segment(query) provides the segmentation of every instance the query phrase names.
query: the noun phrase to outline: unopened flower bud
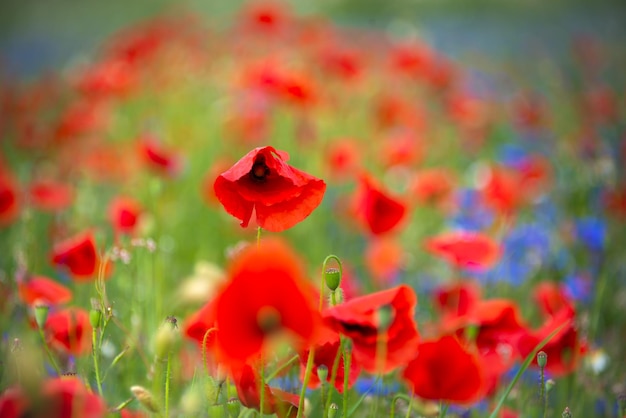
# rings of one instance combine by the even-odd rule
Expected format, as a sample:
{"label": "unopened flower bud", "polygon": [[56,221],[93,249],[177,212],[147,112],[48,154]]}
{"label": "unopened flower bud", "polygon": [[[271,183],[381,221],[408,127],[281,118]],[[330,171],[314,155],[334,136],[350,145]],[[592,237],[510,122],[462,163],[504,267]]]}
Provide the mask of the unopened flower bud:
{"label": "unopened flower bud", "polygon": [[572,414],[569,408],[570,407],[565,407],[564,412],[563,410],[562,417],[565,418],[572,418]]}
{"label": "unopened flower bud", "polygon": [[546,393],[550,392],[550,391],[556,384],[556,382],[552,379],[548,379],[545,383],[545,387]]}
{"label": "unopened flower bud", "polygon": [[39,304],[35,306],[35,316],[36,322],[39,328],[43,329],[47,320],[49,310],[49,306],[44,304]]}
{"label": "unopened flower bud", "polygon": [[336,291],[339,286],[341,282],[342,275],[340,270],[336,268],[328,268],[324,273],[324,277],[326,285],[332,291]]}
{"label": "unopened flower bud", "polygon": [[102,317],[102,311],[99,309],[93,308],[90,310],[89,317],[90,323],[93,328],[96,329],[100,327],[100,325]]}
{"label": "unopened flower bud", "polygon": [[203,401],[201,395],[196,388],[191,387],[185,391],[181,398],[180,403],[181,410],[184,416],[197,416],[199,412],[202,407]]}
{"label": "unopened flower bud", "polygon": [[547,355],[544,351],[540,351],[537,355],[537,364],[538,364],[540,368],[545,368],[545,367],[547,363]]}
{"label": "unopened flower bud", "polygon": [[323,384],[327,381],[328,375],[328,370],[327,366],[322,364],[323,365],[318,366],[317,369],[317,375],[321,383]]}
{"label": "unopened flower bud", "polygon": [[150,412],[155,413],[160,413],[160,408],[153,396],[152,393],[143,387],[139,386],[133,386],[130,388],[131,392],[140,403],[145,408]]}
{"label": "unopened flower bud", "polygon": [[230,398],[227,403],[227,407],[229,415],[232,418],[238,418],[241,410],[241,405],[240,401],[236,398]]}
{"label": "unopened flower bud", "polygon": [[158,330],[156,335],[155,346],[155,353],[158,359],[167,359],[168,355],[172,350],[177,340],[178,334],[177,328],[173,324],[171,320],[167,320]]}
{"label": "unopened flower bud", "polygon": [[338,412],[339,408],[336,403],[331,403],[330,407],[329,405],[328,416],[330,418],[335,418]]}

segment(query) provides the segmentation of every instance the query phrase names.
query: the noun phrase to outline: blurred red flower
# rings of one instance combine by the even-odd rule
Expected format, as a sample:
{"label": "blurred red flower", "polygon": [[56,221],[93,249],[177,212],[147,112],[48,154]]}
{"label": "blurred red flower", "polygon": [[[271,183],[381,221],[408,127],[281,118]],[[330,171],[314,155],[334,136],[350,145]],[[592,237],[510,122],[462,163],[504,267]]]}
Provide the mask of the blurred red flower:
{"label": "blurred red flower", "polygon": [[380,235],[391,231],[398,226],[405,217],[407,210],[406,204],[401,200],[388,194],[369,174],[362,174],[359,179],[359,187],[354,196],[354,207],[356,214],[363,222],[368,231],[375,235]]}
{"label": "blurred red flower", "polygon": [[0,172],[0,226],[8,225],[17,217],[19,210],[19,204],[17,186],[10,176]]}
{"label": "blurred red flower", "polygon": [[271,337],[284,334],[294,337],[293,342],[297,347],[299,343],[307,344],[314,338],[319,322],[318,312],[313,307],[313,294],[306,281],[299,258],[286,244],[277,240],[261,241],[258,246],[249,246],[236,256],[229,269],[229,281],[215,299],[215,316],[218,327],[215,344],[218,354],[224,362],[231,364],[243,363],[260,354]]}
{"label": "blurred red flower", "polygon": [[59,211],[64,209],[71,205],[74,197],[74,193],[72,187],[67,184],[55,181],[47,180],[41,180],[31,183],[29,188],[30,202],[38,209],[46,211]]}
{"label": "blurred red flower", "polygon": [[28,276],[18,282],[18,289],[20,298],[25,304],[32,305],[39,303],[43,303],[47,305],[57,305],[69,302],[72,298],[72,294],[71,290],[59,283],[45,276]]}
{"label": "blurred red flower", "polygon": [[403,373],[403,377],[411,386],[414,393],[421,398],[454,403],[469,403],[478,399],[482,393],[483,385],[483,377],[479,362],[476,356],[466,350],[454,336],[444,336],[437,339],[422,342],[419,346],[417,357],[409,363]]}
{"label": "blurred red flower", "polygon": [[[318,376],[318,367],[325,366],[328,372],[327,377],[327,382],[333,383],[338,392],[343,394],[345,368],[343,354],[339,353],[340,343],[340,334],[327,326],[322,326],[319,333],[312,345],[315,349],[314,354],[314,362],[308,388],[317,388],[320,384],[320,380]],[[348,387],[352,386],[360,374],[361,368],[357,361],[353,357],[350,364]],[[300,353],[301,371],[301,377],[303,380],[309,353],[308,349]],[[332,369],[338,353],[340,356],[335,381],[331,382]]]}
{"label": "blurred red flower", "polygon": [[0,416],[4,418],[18,418],[27,416],[33,418],[71,418],[75,417],[88,418],[104,418],[107,414],[107,408],[104,400],[86,388],[82,381],[74,377],[60,377],[46,380],[43,384],[38,394],[26,393],[20,388],[13,388],[6,391],[0,396]]}
{"label": "blurred red flower", "polygon": [[557,316],[560,312],[564,310],[572,316],[575,314],[575,307],[574,303],[567,294],[565,288],[554,282],[541,282],[534,288],[533,296],[544,316],[552,317]]}
{"label": "blurred red flower", "polygon": [[[353,357],[365,370],[374,373],[379,371],[388,372],[401,365],[405,364],[415,356],[419,342],[419,334],[413,316],[417,298],[412,288],[402,285],[397,287],[355,298],[333,307],[324,310],[323,315],[326,324],[333,329],[345,335],[353,341]],[[383,347],[381,358],[377,358],[377,349]],[[389,324],[381,324],[381,318],[387,314],[390,318],[382,319]]]}
{"label": "blurred red flower", "polygon": [[415,175],[410,188],[417,201],[421,203],[426,203],[445,204],[450,198],[454,189],[455,181],[453,174],[448,170],[444,168],[434,168],[432,169],[425,169],[420,171]]}
{"label": "blurred red flower", "polygon": [[142,209],[139,203],[134,199],[122,196],[118,196],[111,201],[108,208],[108,217],[115,231],[120,233],[131,234],[135,229],[142,213]]}
{"label": "blurred red flower", "polygon": [[348,138],[341,138],[335,139],[328,146],[326,159],[331,175],[334,179],[342,179],[352,175],[355,169],[357,169],[360,163],[360,153],[358,141]]}
{"label": "blurred red flower", "polygon": [[434,306],[440,311],[444,318],[442,322],[447,322],[446,318],[454,319],[468,314],[471,310],[479,302],[481,292],[479,287],[472,282],[466,281],[459,281],[440,286],[434,290],[433,299]]}
{"label": "blurred red flower", "polygon": [[50,313],[45,324],[44,330],[52,346],[60,350],[76,355],[83,355],[91,349],[91,332],[92,328],[89,319],[89,315],[85,310],[75,307],[72,307]]}
{"label": "blurred red flower", "polygon": [[240,220],[243,227],[247,226],[254,212],[258,225],[268,231],[279,232],[292,227],[309,216],[322,201],[326,187],[325,182],[287,164],[288,154],[269,146],[253,149],[225,172],[218,176],[214,184],[215,193],[227,212]]}
{"label": "blurred red flower", "polygon": [[495,241],[488,236],[478,232],[460,231],[439,234],[426,240],[425,246],[426,250],[437,256],[441,257],[453,266],[457,268],[477,269],[480,270],[488,269],[494,266],[501,256],[501,248]]}
{"label": "blurred red flower", "polygon": [[100,260],[93,235],[91,231],[86,231],[70,238],[57,244],[53,247],[51,259],[53,264],[67,268],[73,279],[79,281],[87,281],[93,279],[99,267]]}
{"label": "blurred red flower", "polygon": [[382,237],[369,240],[364,254],[365,264],[376,283],[382,288],[387,287],[393,281],[405,262],[405,252],[401,244],[394,239],[389,237]]}
{"label": "blurred red flower", "polygon": [[[254,369],[249,364],[245,364],[233,373],[233,378],[241,404],[248,408],[252,408],[260,411],[261,389],[261,380]],[[280,418],[293,418],[297,416],[299,402],[300,396],[285,392],[279,389],[270,387],[265,384],[264,393],[264,406],[262,414],[275,414]]]}
{"label": "blurred red flower", "polygon": [[168,176],[175,176],[179,171],[181,167],[181,161],[180,157],[154,137],[149,135],[143,135],[138,142],[138,150],[140,158],[147,167],[158,173]]}

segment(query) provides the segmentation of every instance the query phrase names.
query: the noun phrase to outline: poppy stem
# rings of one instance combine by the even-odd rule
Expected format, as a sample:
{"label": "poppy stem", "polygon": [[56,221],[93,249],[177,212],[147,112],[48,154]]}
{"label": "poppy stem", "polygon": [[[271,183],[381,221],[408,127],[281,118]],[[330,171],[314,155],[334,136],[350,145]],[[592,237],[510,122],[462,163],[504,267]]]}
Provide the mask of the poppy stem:
{"label": "poppy stem", "polygon": [[443,404],[445,403],[441,400],[440,399],[439,408],[439,418],[445,418],[447,411],[449,407],[449,404],[447,403]]}
{"label": "poppy stem", "polygon": [[169,394],[170,390],[171,370],[171,366],[172,360],[171,362],[172,354],[170,350],[167,357],[167,361],[165,379],[165,396],[164,394],[165,402],[165,418],[169,418]]}
{"label": "poppy stem", "polygon": [[204,368],[207,374],[207,376],[210,376],[210,372],[209,367],[207,361],[207,342],[208,338],[212,333],[216,331],[215,327],[208,329],[205,333],[203,337],[202,346],[202,359]]}
{"label": "poppy stem", "polygon": [[412,403],[412,399],[407,395],[399,393],[392,398],[391,405],[390,414],[390,418],[395,418],[395,412],[396,402],[398,399],[402,399],[406,401],[409,405]]}
{"label": "poppy stem", "polygon": [[312,372],[313,362],[315,354],[315,349],[312,345],[309,351],[303,382],[300,395],[298,409],[297,414],[297,418],[301,418],[304,410],[304,403],[306,391]]}
{"label": "poppy stem", "polygon": [[340,344],[336,355],[333,364],[331,372],[330,385],[328,385],[328,392],[326,402],[324,409],[324,417],[327,417],[331,402],[332,396],[332,392],[338,372],[339,364],[341,360],[344,346],[344,337],[340,335]]}
{"label": "poppy stem", "polygon": [[258,248],[260,245],[261,237],[261,233],[262,229],[259,225],[259,227],[257,227],[257,231],[256,244]]}
{"label": "poppy stem", "polygon": [[351,357],[351,343],[347,342],[344,347],[344,374],[343,397],[343,410],[342,412],[343,418],[348,418],[348,391],[350,371]]}
{"label": "poppy stem", "polygon": [[287,368],[299,360],[299,355],[295,355],[292,357],[286,362],[281,365],[275,370],[267,376],[267,380],[270,381],[274,378],[280,373]]}
{"label": "poppy stem", "polygon": [[38,327],[40,337],[45,350],[49,360],[52,366],[55,370],[58,376],[61,376],[61,372],[59,367],[46,341],[44,333],[42,327]]}
{"label": "poppy stem", "polygon": [[103,394],[102,385],[102,380],[100,374],[99,361],[98,354],[100,350],[100,346],[97,343],[98,338],[97,337],[97,328],[94,327],[92,330],[92,353],[94,364],[94,369],[98,393],[102,398]]}

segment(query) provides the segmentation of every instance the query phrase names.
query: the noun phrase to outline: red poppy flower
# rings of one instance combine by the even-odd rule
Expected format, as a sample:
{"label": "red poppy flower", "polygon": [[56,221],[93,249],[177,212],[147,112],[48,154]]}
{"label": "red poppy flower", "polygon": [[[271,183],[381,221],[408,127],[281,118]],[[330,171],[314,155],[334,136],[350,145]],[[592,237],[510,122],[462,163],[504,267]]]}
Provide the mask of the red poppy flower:
{"label": "red poppy flower", "polygon": [[489,168],[485,184],[482,188],[482,194],[487,204],[497,211],[505,215],[509,215],[513,213],[518,206],[523,202],[524,190],[521,186],[519,177],[515,171],[502,167],[494,166]]}
{"label": "red poppy flower", "polygon": [[108,110],[100,101],[88,100],[73,102],[61,115],[56,130],[56,139],[60,141],[70,140],[80,136],[92,133],[99,131],[105,127],[108,121]]}
{"label": "red poppy flower", "polygon": [[104,418],[108,412],[104,400],[86,388],[84,384],[79,379],[72,377],[61,377],[45,381],[39,393],[29,398],[33,394],[25,393],[19,388],[9,389],[0,396],[0,415],[4,418],[15,418],[28,416],[34,418],[71,418],[75,417],[88,418]]}
{"label": "red poppy flower", "polygon": [[48,211],[59,211],[64,209],[71,205],[74,197],[73,189],[69,185],[55,181],[45,180],[41,180],[31,184],[29,190],[30,200],[34,206],[41,210]]}
{"label": "red poppy flower", "polygon": [[[353,343],[353,356],[365,370],[374,373],[378,371],[388,372],[412,359],[419,343],[419,335],[413,316],[417,298],[413,290],[405,284],[395,288],[378,292],[355,298],[336,306],[326,309],[323,313],[324,320],[328,326],[350,338]],[[381,312],[390,309],[390,318],[386,330],[378,329],[382,326],[380,322]],[[384,358],[377,358],[377,350],[382,344],[384,348]]]}
{"label": "red poppy flower", "polygon": [[411,386],[414,394],[424,399],[437,400],[454,403],[469,403],[478,399],[482,393],[483,385],[483,376],[479,361],[473,354],[465,350],[456,338],[451,336],[444,336],[440,338],[422,342],[419,346],[417,357],[409,363],[403,373],[403,377]]}
{"label": "red poppy flower", "polygon": [[575,307],[573,302],[569,297],[563,287],[553,282],[541,282],[534,288],[534,298],[536,301],[543,314],[552,317],[557,315],[564,310],[573,316],[575,313]]}
{"label": "red poppy flower", "polygon": [[11,223],[18,215],[19,207],[17,188],[15,184],[9,176],[2,173],[0,173],[0,226],[7,225]]}
{"label": "red poppy flower", "polygon": [[[234,381],[241,404],[248,408],[252,408],[260,411],[261,390],[260,392],[261,379],[250,365],[245,364],[239,369],[233,373]],[[264,406],[262,414],[275,414],[280,418],[293,418],[297,416],[298,408],[300,397],[296,395],[285,392],[279,389],[270,387],[265,384],[264,393]]]}
{"label": "red poppy flower", "polygon": [[214,186],[215,193],[227,212],[240,220],[243,227],[247,226],[254,211],[259,226],[270,231],[279,232],[292,227],[306,218],[322,201],[326,187],[325,182],[286,164],[288,154],[268,146],[254,149],[216,179]]}
{"label": "red poppy flower", "polygon": [[89,314],[83,309],[73,307],[50,313],[47,319],[44,329],[46,334],[50,340],[52,346],[60,350],[68,352],[75,355],[80,355],[88,352],[91,348],[91,332],[92,328],[89,319]]}
{"label": "red poppy flower", "polygon": [[363,221],[369,232],[375,235],[380,235],[391,231],[399,225],[406,215],[407,209],[405,203],[399,199],[388,194],[389,193],[376,183],[372,177],[363,173],[360,177],[360,187],[355,194],[354,200],[356,213]]}
{"label": "red poppy flower", "polygon": [[364,256],[365,260],[365,264],[372,276],[381,287],[387,287],[393,280],[403,266],[405,253],[403,247],[394,239],[384,237],[375,239],[369,241]]}
{"label": "red poppy flower", "polygon": [[307,285],[299,259],[284,243],[275,240],[261,241],[260,245],[247,247],[234,259],[229,269],[230,280],[215,299],[215,313],[219,331],[216,336],[217,351],[224,361],[233,364],[244,362],[261,353],[269,337],[285,333],[295,337],[294,343],[308,343],[314,337],[318,323],[318,314],[312,304],[313,297]]}
{"label": "red poppy flower", "polygon": [[320,55],[320,59],[322,67],[327,73],[340,79],[343,81],[351,81],[359,78],[363,71],[363,64],[361,59],[357,52],[352,50],[331,45],[323,50]]}
{"label": "red poppy flower", "polygon": [[335,139],[330,144],[327,153],[327,161],[332,177],[340,179],[350,176],[358,166],[360,162],[360,156],[359,145],[357,141],[350,139]]}
{"label": "red poppy flower", "polygon": [[162,144],[154,137],[145,134],[138,142],[138,149],[141,160],[150,168],[156,172],[169,176],[173,176],[177,174],[181,167],[181,162],[180,157],[173,152],[173,151]]}
{"label": "red poppy flower", "polygon": [[186,319],[182,328],[184,335],[198,343],[201,349],[206,338],[207,347],[216,339],[214,334],[207,334],[208,331],[216,327],[215,306],[215,301],[213,300],[205,304],[201,308]]}
{"label": "red poppy flower", "polygon": [[424,247],[433,254],[442,258],[457,268],[476,269],[482,270],[492,268],[501,256],[501,249],[499,245],[489,237],[481,233],[465,231],[457,231],[440,234],[427,240]]}
{"label": "red poppy flower", "polygon": [[463,282],[457,282],[437,287],[434,291],[433,297],[435,306],[445,317],[456,318],[466,315],[473,309],[480,299],[480,288],[472,282],[465,281]]}
{"label": "red poppy flower", "polygon": [[[327,381],[331,382],[331,376],[334,363],[338,353],[340,355],[335,381],[332,382],[337,390],[342,394],[344,385],[344,374],[345,372],[343,354],[339,353],[340,343],[340,335],[335,331],[323,325],[318,336],[312,345],[315,349],[314,354],[314,360],[312,371],[309,382],[309,388],[317,388],[320,384],[317,369],[321,366],[325,366],[328,372]],[[362,369],[354,357],[350,364],[348,386],[351,387],[357,379]],[[303,379],[310,350],[306,350],[300,354],[301,368],[301,378]]]}
{"label": "red poppy flower", "polygon": [[133,86],[136,77],[133,71],[133,67],[126,62],[120,59],[111,59],[93,65],[89,68],[84,69],[77,82],[79,89],[88,96],[105,97],[111,95],[123,96],[129,92]]}
{"label": "red poppy flower", "polygon": [[409,166],[418,163],[423,158],[424,152],[424,147],[420,140],[412,129],[398,128],[385,137],[381,143],[380,157],[385,167],[402,166]]}
{"label": "red poppy flower", "polygon": [[211,206],[216,205],[220,202],[219,201],[215,193],[214,184],[217,178],[220,174],[228,169],[232,165],[232,161],[225,159],[219,159],[214,162],[207,172],[204,175],[201,186],[201,194],[205,202]]}
{"label": "red poppy flower", "polygon": [[424,44],[400,44],[391,49],[390,58],[392,69],[401,74],[414,78],[422,78],[430,72],[430,69],[434,63],[434,54],[432,50]]}
{"label": "red poppy flower", "polygon": [[129,234],[133,232],[137,224],[142,212],[142,209],[139,203],[133,199],[127,197],[119,196],[111,201],[109,205],[108,212],[109,219],[115,230],[121,233],[125,233]]}
{"label": "red poppy flower", "polygon": [[282,2],[269,0],[258,0],[249,4],[243,12],[243,22],[246,28],[256,33],[271,35],[278,34],[286,29],[291,19],[290,13],[288,5]]}
{"label": "red poppy flower", "polygon": [[72,297],[72,293],[70,289],[51,279],[43,276],[32,276],[18,282],[18,289],[20,298],[25,304],[34,305],[37,303],[44,303],[48,305],[57,305],[66,303],[70,301]]}
{"label": "red poppy flower", "polygon": [[448,170],[441,168],[436,168],[432,169],[426,169],[417,173],[410,187],[413,194],[418,202],[423,203],[438,203],[442,204],[451,197],[455,181],[453,175]]}
{"label": "red poppy flower", "polygon": [[56,265],[63,266],[68,269],[74,280],[83,281],[92,279],[99,266],[99,258],[93,236],[91,232],[87,231],[55,245],[52,252],[52,262]]}

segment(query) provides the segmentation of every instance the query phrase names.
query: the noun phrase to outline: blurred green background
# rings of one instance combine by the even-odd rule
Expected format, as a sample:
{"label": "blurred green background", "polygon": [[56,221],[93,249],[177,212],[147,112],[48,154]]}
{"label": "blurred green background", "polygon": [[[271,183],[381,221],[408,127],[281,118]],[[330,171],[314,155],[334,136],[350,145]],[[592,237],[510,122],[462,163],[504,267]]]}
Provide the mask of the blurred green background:
{"label": "blurred green background", "polygon": [[[327,16],[340,24],[396,31],[417,33],[442,52],[454,58],[468,54],[487,54],[493,57],[528,62],[527,53],[559,54],[567,50],[572,38],[581,35],[591,35],[617,47],[626,44],[626,2],[621,0],[390,0],[292,0],[287,2],[297,14],[313,14]],[[189,10],[201,13],[212,25],[227,26],[245,1],[159,0],[82,0],[3,0],[0,4],[0,64],[4,71],[14,76],[31,77],[51,68],[61,68],[94,52],[96,46],[116,30],[135,21],[160,13],[176,10]]]}

